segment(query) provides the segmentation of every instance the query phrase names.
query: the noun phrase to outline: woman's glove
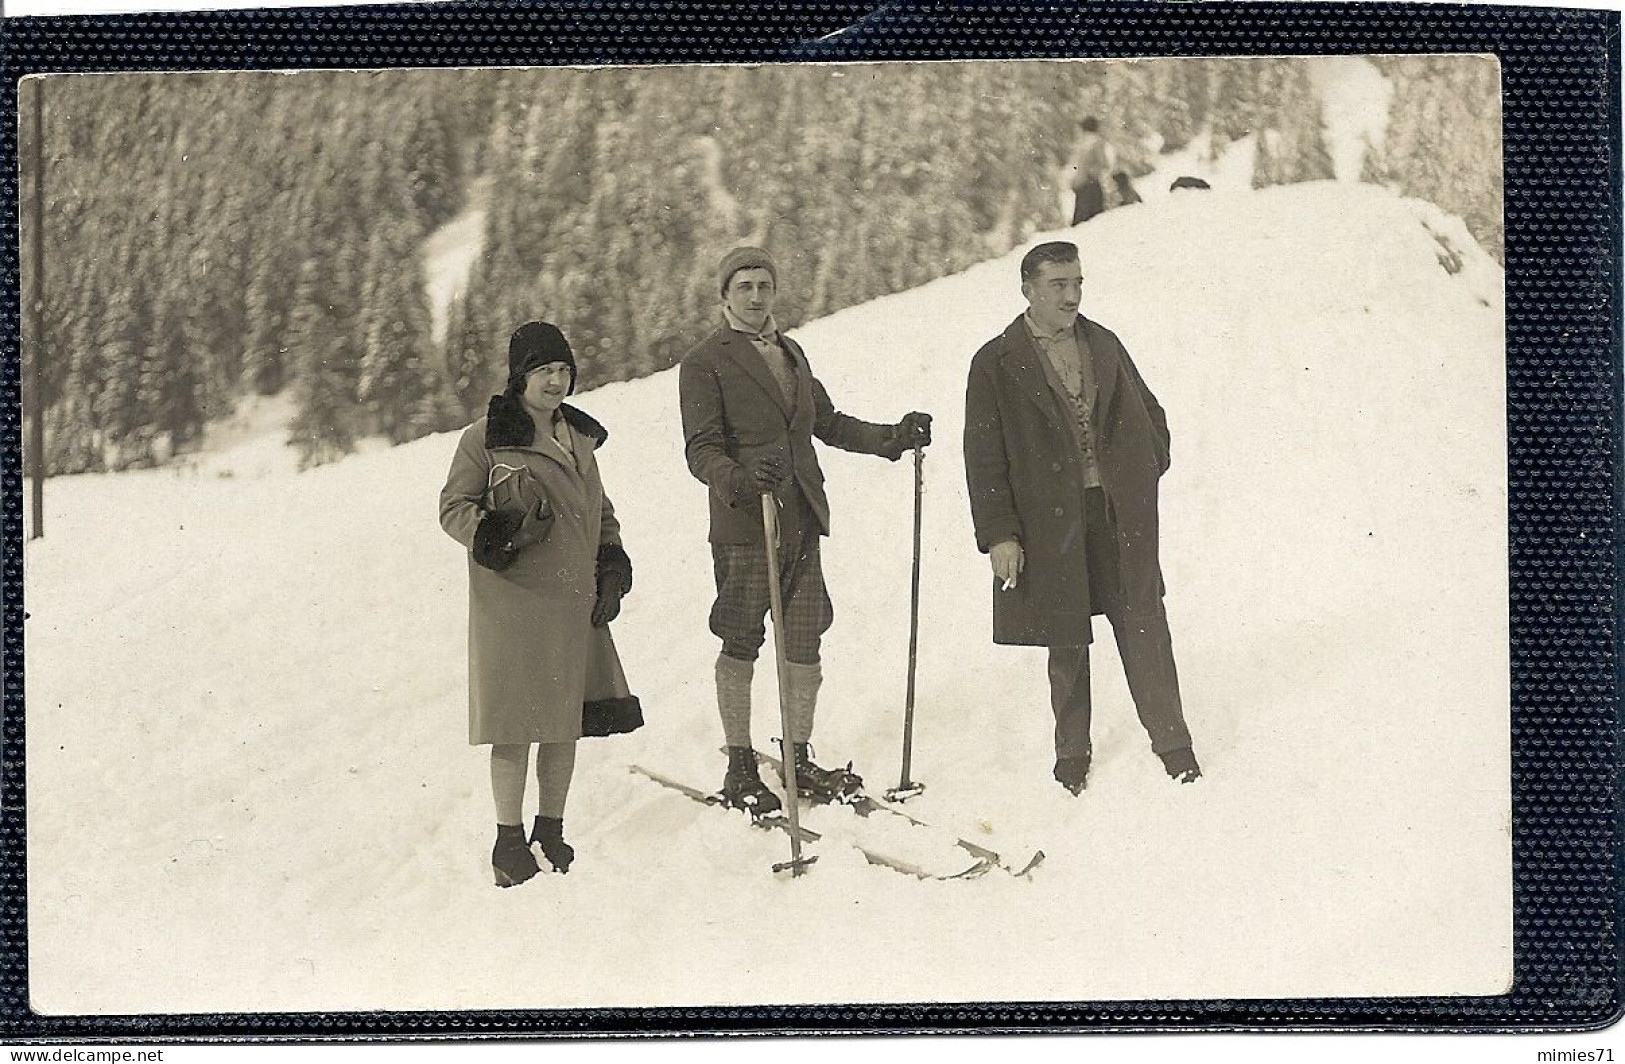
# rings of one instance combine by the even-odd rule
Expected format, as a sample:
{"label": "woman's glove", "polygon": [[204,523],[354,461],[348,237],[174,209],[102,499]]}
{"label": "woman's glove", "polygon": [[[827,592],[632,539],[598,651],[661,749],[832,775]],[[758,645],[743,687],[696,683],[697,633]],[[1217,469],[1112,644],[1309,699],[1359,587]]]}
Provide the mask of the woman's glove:
{"label": "woman's glove", "polygon": [[625,589],[617,575],[613,574],[600,575],[598,582],[597,597],[591,615],[592,624],[596,627],[604,627],[618,616],[621,602]]}
{"label": "woman's glove", "polygon": [[485,514],[475,532],[472,553],[474,560],[483,567],[499,572],[509,568],[519,551],[511,542],[523,522],[523,514],[515,511],[493,510]]}
{"label": "woman's glove", "polygon": [[591,619],[594,626],[603,627],[618,617],[622,597],[632,588],[632,565],[629,557],[619,544],[605,543],[600,546],[597,557],[596,579],[597,597]]}
{"label": "woman's glove", "polygon": [[548,500],[544,497],[533,507],[525,512],[518,531],[512,538],[512,545],[517,550],[546,539],[555,520],[555,514]]}

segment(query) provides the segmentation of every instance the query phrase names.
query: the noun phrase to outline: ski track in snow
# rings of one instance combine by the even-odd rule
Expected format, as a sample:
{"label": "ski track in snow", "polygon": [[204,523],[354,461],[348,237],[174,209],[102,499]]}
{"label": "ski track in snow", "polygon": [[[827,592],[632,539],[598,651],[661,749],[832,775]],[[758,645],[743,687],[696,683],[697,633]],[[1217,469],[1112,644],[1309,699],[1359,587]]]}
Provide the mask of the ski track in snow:
{"label": "ski track in snow", "polygon": [[[1162,488],[1162,550],[1185,705],[1207,776],[1194,787],[1169,783],[1136,722],[1105,621],[1094,642],[1096,772],[1078,801],[1050,781],[1050,723],[1042,651],[991,645],[987,561],[974,550],[959,453],[965,368],[975,350],[1022,308],[1013,255],[806,325],[796,333],[840,408],[875,421],[931,410],[937,442],[928,452],[915,774],[929,789],[908,808],[933,823],[1050,855],[1032,878],[925,884],[867,864],[848,846],[824,844],[811,874],[793,881],[769,873],[786,843],[631,775],[635,761],[711,789],[724,770],[713,700],[705,491],[684,469],[674,372],[578,397],[612,432],[600,459],[638,574],[615,635],[650,723],[634,736],[583,741],[566,823],[577,868],[505,891],[491,886],[487,751],[466,746],[466,556],[437,528],[436,500],[456,434],[254,479],[147,471],[53,479],[47,487],[49,537],[26,548],[30,985],[34,1007],[49,1012],[137,1012],[1497,993],[1511,972],[1502,275],[1454,219],[1376,188],[1329,183],[1184,195],[1109,212],[1080,228],[1088,314],[1118,332],[1170,415],[1174,464]],[[907,642],[911,464],[821,450],[835,516],[825,564],[836,606],[815,743],[823,760],[853,760],[878,792],[897,778]],[[757,746],[777,731],[772,667],[760,667],[755,690]],[[851,828],[846,810],[810,809],[808,826],[834,835]],[[1424,222],[1467,256],[1467,269],[1451,277]]]}
{"label": "ski track in snow", "polygon": [[490,195],[490,177],[476,179],[470,189],[465,206],[456,216],[430,234],[423,250],[426,288],[431,311],[431,340],[437,346],[445,340],[449,303],[465,289],[473,265],[483,248],[483,237]]}
{"label": "ski track in snow", "polygon": [[1382,148],[1386,136],[1393,86],[1374,63],[1362,56],[1314,57],[1306,61],[1312,84],[1321,101],[1323,126],[1333,163],[1333,171],[1339,181],[1356,182],[1360,179],[1365,152],[1370,148]]}

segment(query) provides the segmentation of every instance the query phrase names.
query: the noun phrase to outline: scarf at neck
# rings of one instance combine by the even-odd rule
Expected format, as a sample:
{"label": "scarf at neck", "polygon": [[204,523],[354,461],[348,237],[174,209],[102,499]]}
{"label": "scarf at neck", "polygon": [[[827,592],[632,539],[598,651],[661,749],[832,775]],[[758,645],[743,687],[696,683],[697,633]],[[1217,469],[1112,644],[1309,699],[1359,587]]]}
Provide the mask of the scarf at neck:
{"label": "scarf at neck", "polygon": [[753,329],[745,323],[724,304],[722,309],[726,323],[734,331],[742,333],[760,342],[778,345],[778,328],[773,315],[769,313],[760,330]]}

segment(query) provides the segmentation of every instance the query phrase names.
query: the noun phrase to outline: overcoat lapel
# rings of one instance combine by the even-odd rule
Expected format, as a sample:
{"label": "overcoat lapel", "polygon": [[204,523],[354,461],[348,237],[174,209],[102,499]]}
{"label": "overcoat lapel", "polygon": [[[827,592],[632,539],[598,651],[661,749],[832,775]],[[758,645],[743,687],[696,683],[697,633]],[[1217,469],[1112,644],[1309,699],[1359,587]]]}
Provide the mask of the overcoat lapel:
{"label": "overcoat lapel", "polygon": [[1106,331],[1094,322],[1080,316],[1077,321],[1077,334],[1080,347],[1090,357],[1094,372],[1097,389],[1094,408],[1097,424],[1102,423],[1111,410],[1111,404],[1117,389],[1120,367],[1115,345]]}
{"label": "overcoat lapel", "polygon": [[1005,332],[1006,352],[1002,360],[1003,367],[1013,380],[1016,393],[1030,400],[1055,427],[1059,428],[1073,420],[1061,415],[1057,397],[1048,380],[1042,366],[1040,353],[1021,320],[1017,318]]}
{"label": "overcoat lapel", "polygon": [[812,374],[804,353],[797,344],[781,333],[780,338],[782,345],[791,358],[795,380],[795,400],[789,412],[793,417],[796,412],[804,407],[810,408],[812,403]]}
{"label": "overcoat lapel", "polygon": [[789,420],[791,408],[777,380],[768,368],[762,355],[745,335],[730,329],[723,339],[723,348],[728,357],[744,370],[768,395]]}
{"label": "overcoat lapel", "polygon": [[[580,479],[582,471],[577,459],[573,459],[564,449],[550,431],[546,432],[538,431],[537,438],[534,450],[558,464],[573,477]],[[573,442],[579,455],[585,444],[578,436]]]}

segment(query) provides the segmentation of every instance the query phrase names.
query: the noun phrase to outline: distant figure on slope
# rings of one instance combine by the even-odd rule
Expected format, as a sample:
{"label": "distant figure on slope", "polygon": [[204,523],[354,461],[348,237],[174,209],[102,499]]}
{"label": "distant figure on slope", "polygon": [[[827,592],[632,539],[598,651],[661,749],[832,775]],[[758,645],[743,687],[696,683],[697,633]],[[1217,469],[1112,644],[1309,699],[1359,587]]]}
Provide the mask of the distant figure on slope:
{"label": "distant figure on slope", "polygon": [[687,467],[709,489],[710,539],[717,594],[709,616],[710,630],[723,641],[715,667],[717,701],[729,758],[722,791],[728,804],[758,814],[778,810],[780,801],[760,780],[751,730],[751,686],[755,662],[766,637],[764,620],[771,603],[761,497],[770,494],[778,510],[780,578],[785,612],[782,639],[789,663],[785,695],[792,709],[790,741],[801,791],[815,800],[834,800],[856,790],[862,780],[849,769],[826,769],[811,761],[810,740],[821,681],[820,642],[834,615],[821,567],[819,540],[830,532],[830,511],[812,438],[839,449],[896,460],[910,449],[930,444],[930,416],[914,411],[894,425],[868,423],[837,411],[799,345],[780,331],[772,314],[779,278],[773,258],[761,248],[741,247],[726,254],[719,267],[720,319],[718,327],[683,358],[678,378]]}
{"label": "distant figure on slope", "polygon": [[1084,789],[1092,757],[1089,652],[1093,614],[1104,613],[1112,626],[1138,715],[1170,777],[1189,784],[1201,775],[1183,715],[1166,614],[1158,550],[1158,486],[1169,465],[1169,435],[1164,412],[1113,332],[1079,315],[1082,279],[1077,246],[1054,241],[1033,248],[1021,261],[1021,289],[1029,308],[975,354],[968,377],[964,434],[965,466],[976,540],[993,567],[993,638],[998,644],[1046,646],[1055,726],[1055,779],[1075,796]]}
{"label": "distant figure on slope", "polygon": [[[594,456],[609,434],[594,418],[562,401],[574,390],[578,367],[562,332],[547,322],[528,322],[514,333],[509,344],[509,375],[504,393],[491,398],[487,414],[462,433],[440,499],[440,524],[469,551],[469,743],[491,746],[491,782],[498,826],[492,861],[497,886],[514,886],[541,870],[530,847],[534,843],[557,872],[568,872],[575,852],[563,839],[563,817],[579,737],[631,731],[642,724],[640,705],[628,691],[607,625],[619,614],[621,598],[632,586],[632,569]],[[535,743],[539,807],[528,841],[522,829],[522,809],[531,746]]]}
{"label": "distant figure on slope", "polygon": [[1135,188],[1130,177],[1126,172],[1119,170],[1113,172],[1111,177],[1116,193],[1117,202],[1119,206],[1124,206],[1141,203],[1142,199]]}
{"label": "distant figure on slope", "polygon": [[1103,182],[1113,170],[1113,160],[1111,148],[1099,131],[1099,122],[1094,116],[1088,116],[1079,122],[1080,136],[1065,166],[1065,177],[1074,194],[1074,205],[1071,224],[1075,226],[1105,211],[1105,190]]}

